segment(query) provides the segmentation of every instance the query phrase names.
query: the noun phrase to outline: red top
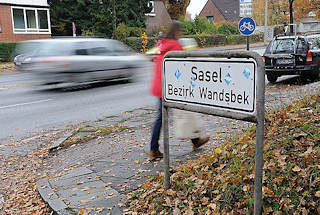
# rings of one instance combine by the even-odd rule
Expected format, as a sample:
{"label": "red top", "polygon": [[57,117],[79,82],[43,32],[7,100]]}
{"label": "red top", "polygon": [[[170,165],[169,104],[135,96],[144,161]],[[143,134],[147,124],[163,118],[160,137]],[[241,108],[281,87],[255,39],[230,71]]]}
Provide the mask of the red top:
{"label": "red top", "polygon": [[161,39],[159,43],[158,43],[160,50],[160,54],[156,57],[155,61],[155,65],[154,74],[152,82],[151,91],[152,95],[153,95],[160,98],[162,97],[162,81],[161,77],[162,71],[162,63],[164,55],[169,51],[182,51],[183,49],[181,45],[178,40],[172,39]]}

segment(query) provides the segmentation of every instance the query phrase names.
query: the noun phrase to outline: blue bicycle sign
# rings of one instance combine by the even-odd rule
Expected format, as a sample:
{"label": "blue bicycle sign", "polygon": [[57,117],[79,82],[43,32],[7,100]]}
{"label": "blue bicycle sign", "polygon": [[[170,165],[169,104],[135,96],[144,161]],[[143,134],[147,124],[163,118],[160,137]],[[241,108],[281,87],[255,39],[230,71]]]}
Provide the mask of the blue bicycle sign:
{"label": "blue bicycle sign", "polygon": [[238,28],[239,32],[243,35],[247,36],[251,35],[254,31],[256,26],[255,21],[251,18],[249,17],[245,17],[243,18],[239,21]]}

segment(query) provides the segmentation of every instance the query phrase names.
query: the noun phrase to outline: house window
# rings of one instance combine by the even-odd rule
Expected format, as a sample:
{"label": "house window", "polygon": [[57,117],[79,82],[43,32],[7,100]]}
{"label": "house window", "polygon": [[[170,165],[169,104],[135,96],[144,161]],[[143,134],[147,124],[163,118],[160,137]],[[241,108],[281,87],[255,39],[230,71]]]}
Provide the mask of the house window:
{"label": "house window", "polygon": [[25,29],[24,14],[24,13],[23,9],[13,9],[13,17],[14,25],[14,29]]}
{"label": "house window", "polygon": [[214,16],[207,16],[207,18],[206,16],[207,20],[213,22],[214,20]]}
{"label": "house window", "polygon": [[12,13],[13,29],[14,33],[50,33],[49,11],[49,9],[37,8],[12,7]]}
{"label": "house window", "polygon": [[40,31],[46,31],[44,30],[49,29],[48,14],[46,10],[39,10],[37,11],[38,13],[38,27]]}
{"label": "house window", "polygon": [[152,7],[152,11],[151,9],[150,13],[144,15],[149,16],[155,16],[155,12],[154,1],[149,1],[148,3],[148,7]]}
{"label": "house window", "polygon": [[36,23],[35,10],[26,10],[27,27],[29,29],[36,29]]}

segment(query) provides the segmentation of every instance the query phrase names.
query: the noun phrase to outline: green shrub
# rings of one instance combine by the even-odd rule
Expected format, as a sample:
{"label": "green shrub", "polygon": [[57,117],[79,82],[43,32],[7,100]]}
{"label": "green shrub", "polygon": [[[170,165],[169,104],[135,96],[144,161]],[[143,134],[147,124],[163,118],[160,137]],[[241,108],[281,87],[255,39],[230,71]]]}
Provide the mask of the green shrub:
{"label": "green shrub", "polygon": [[184,21],[182,18],[181,20],[184,24],[185,30],[185,34],[189,35],[202,34],[213,34],[217,32],[217,29],[214,23],[210,21],[203,17],[196,17],[194,21]]}
{"label": "green shrub", "polygon": [[[211,47],[216,46],[227,45],[244,44],[246,41],[246,37],[239,34],[235,35],[223,35],[219,34],[213,35],[197,34],[199,35],[187,35],[183,37],[194,38],[201,47]],[[263,41],[263,33],[258,33],[260,34],[254,34],[250,36],[250,43],[259,42]]]}
{"label": "green shrub", "polygon": [[128,37],[129,37],[130,33],[129,28],[123,23],[121,23],[121,25],[120,23],[116,29],[116,39],[122,41],[126,40],[124,39]]}
{"label": "green shrub", "polygon": [[[123,42],[134,50],[134,51],[139,52],[143,49],[143,42],[141,37],[127,37]],[[154,47],[158,39],[158,37],[148,37],[148,42],[146,48],[146,49],[150,49],[150,48]]]}
{"label": "green shrub", "polygon": [[91,30],[83,30],[81,34],[81,36],[96,36],[95,32]]}
{"label": "green shrub", "polygon": [[162,35],[163,35],[164,32],[167,32],[168,27],[166,26],[161,26],[153,28],[147,32],[149,37],[158,37]]}
{"label": "green shrub", "polygon": [[17,43],[11,42],[0,42],[0,61],[6,61],[4,62],[11,61],[13,60],[15,48]]}
{"label": "green shrub", "polygon": [[143,29],[138,27],[129,27],[129,36],[132,37],[141,37],[141,36],[143,33]]}
{"label": "green shrub", "polygon": [[222,23],[217,29],[218,34],[231,35],[239,34],[239,32],[237,26],[234,25],[229,23]]}

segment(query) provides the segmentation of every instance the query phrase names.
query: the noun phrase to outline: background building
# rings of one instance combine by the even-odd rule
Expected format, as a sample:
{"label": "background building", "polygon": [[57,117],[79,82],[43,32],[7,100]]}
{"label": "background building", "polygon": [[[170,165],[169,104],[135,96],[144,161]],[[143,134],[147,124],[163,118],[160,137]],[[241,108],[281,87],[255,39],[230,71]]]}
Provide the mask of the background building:
{"label": "background building", "polygon": [[155,28],[162,26],[167,26],[171,24],[172,22],[171,18],[169,14],[165,5],[162,0],[153,0],[155,1],[150,1],[150,3],[153,7],[152,11],[150,13],[146,14],[148,17],[146,23],[147,31],[150,31]]}
{"label": "background building", "polygon": [[239,0],[208,0],[207,2],[199,14],[199,17],[204,17],[211,21],[213,21],[217,23],[224,22],[234,22],[239,20]]}
{"label": "background building", "polygon": [[49,10],[49,6],[46,0],[0,0],[0,42],[16,42],[24,40],[34,39],[45,38],[51,37],[50,16]]}

